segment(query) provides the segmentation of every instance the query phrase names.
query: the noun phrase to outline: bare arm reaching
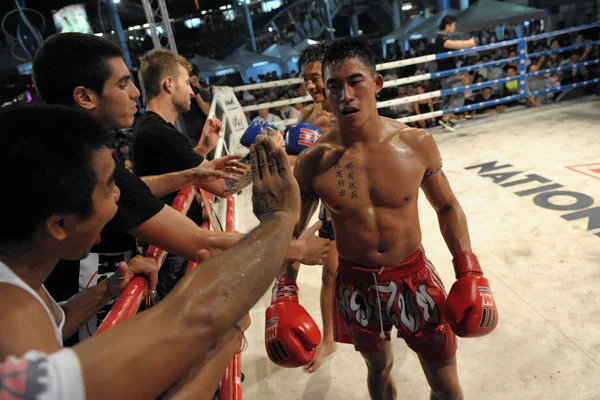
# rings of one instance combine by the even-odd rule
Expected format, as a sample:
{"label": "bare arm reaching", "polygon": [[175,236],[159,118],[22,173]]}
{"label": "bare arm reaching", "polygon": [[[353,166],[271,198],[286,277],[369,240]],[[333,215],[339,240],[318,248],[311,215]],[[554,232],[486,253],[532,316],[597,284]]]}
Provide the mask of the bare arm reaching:
{"label": "bare arm reaching", "polygon": [[[164,391],[215,348],[221,338],[250,308],[262,295],[272,282],[282,262],[299,210],[299,191],[282,148],[273,151],[270,141],[261,140],[252,151],[252,167],[255,171],[253,190],[253,208],[261,224],[234,248],[204,262],[181,281],[159,305],[96,337],[75,347],[82,369],[88,399],[121,398],[154,398]],[[144,375],[145,385],[132,385],[131,380]],[[110,370],[104,367],[111,364]]]}
{"label": "bare arm reaching", "polygon": [[210,161],[205,161],[197,167],[181,171],[159,175],[142,177],[141,178],[155,196],[161,198],[180,189],[185,186],[193,184],[198,186],[213,193],[211,189],[219,180],[222,184],[224,178],[235,182],[239,181],[239,177],[233,174],[241,174],[247,172],[247,168],[242,164],[236,161],[242,157],[235,155],[229,155],[224,157]]}

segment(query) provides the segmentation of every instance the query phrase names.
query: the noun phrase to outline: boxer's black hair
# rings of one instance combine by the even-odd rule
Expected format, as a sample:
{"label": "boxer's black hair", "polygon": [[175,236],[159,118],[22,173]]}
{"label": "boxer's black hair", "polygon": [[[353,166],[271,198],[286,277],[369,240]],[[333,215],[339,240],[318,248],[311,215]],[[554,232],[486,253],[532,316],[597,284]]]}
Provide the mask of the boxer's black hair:
{"label": "boxer's black hair", "polygon": [[82,86],[91,90],[101,96],[106,82],[111,77],[111,69],[107,62],[111,58],[121,58],[125,55],[119,46],[108,40],[94,35],[78,33],[62,33],[49,37],[38,50],[33,61],[33,79],[38,92],[45,103],[51,104],[74,105],[73,92],[76,87]]}
{"label": "boxer's black hair", "polygon": [[29,240],[37,227],[53,215],[64,213],[77,215],[84,219],[89,218],[94,213],[94,208],[92,196],[97,183],[97,178],[93,160],[94,154],[99,150],[106,147],[108,135],[100,121],[88,112],[65,106],[41,105],[16,105],[10,106],[0,112],[0,184],[4,194],[0,198],[0,245],[15,244]]}
{"label": "boxer's black hair", "polygon": [[373,76],[376,74],[376,64],[374,56],[363,41],[355,38],[342,38],[330,42],[322,62],[322,75],[325,80],[325,73],[326,69],[334,66],[338,66],[347,61],[353,58],[358,58],[370,71]]}
{"label": "boxer's black hair", "polygon": [[299,69],[300,73],[302,73],[303,67],[308,64],[317,63],[321,63],[326,52],[329,42],[324,41],[313,45],[310,45],[303,49],[299,55],[297,64]]}

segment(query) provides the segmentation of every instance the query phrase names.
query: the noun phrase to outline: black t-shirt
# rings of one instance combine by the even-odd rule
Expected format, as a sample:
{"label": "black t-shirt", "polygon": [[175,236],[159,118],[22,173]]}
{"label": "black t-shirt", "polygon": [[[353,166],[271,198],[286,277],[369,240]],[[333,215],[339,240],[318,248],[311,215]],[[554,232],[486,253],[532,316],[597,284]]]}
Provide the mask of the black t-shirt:
{"label": "black t-shirt", "polygon": [[[187,138],[172,125],[166,121],[159,115],[148,110],[135,124],[134,129],[132,147],[134,169],[139,176],[149,176],[181,171],[196,167],[202,163],[204,159],[201,155],[197,154]],[[201,223],[201,209],[196,201],[193,201],[187,216],[197,223]],[[167,195],[161,200],[170,205],[176,196],[177,192]]]}
{"label": "black t-shirt", "polygon": [[[499,95],[492,94],[490,98],[486,100],[481,94],[477,94],[474,98],[473,103],[475,104],[488,101],[499,99]],[[496,105],[492,105],[475,110],[477,113],[482,114],[487,111],[491,110],[495,110],[498,106],[497,103]]]}
{"label": "black t-shirt", "polygon": [[[186,134],[190,142],[193,146],[197,145],[202,133],[202,130],[207,120],[207,116],[202,111],[196,100],[192,98],[190,111],[182,115],[182,118],[185,126]],[[209,91],[205,89],[200,89],[199,94],[206,103],[210,104],[212,101],[212,97]]]}
{"label": "black t-shirt", "polygon": [[[445,47],[444,48],[444,44],[447,40],[451,40],[451,37],[447,33],[439,31],[437,35],[433,46],[434,54],[437,54],[447,52],[452,50]],[[456,68],[456,64],[455,60],[452,56],[451,58],[447,58],[436,60],[438,69],[438,72]]]}
{"label": "black t-shirt", "polygon": [[[121,193],[118,203],[118,210],[115,216],[104,228],[101,233],[101,243],[93,246],[90,254],[86,259],[73,261],[61,260],[45,282],[46,287],[56,301],[65,301],[80,291],[92,286],[112,275],[121,261],[127,261],[137,254],[137,246],[136,239],[127,232],[148,220],[158,213],[166,205],[153,195],[147,185],[138,177],[125,168],[122,161],[115,158],[115,182]],[[109,306],[102,309],[94,319],[89,321],[80,331],[79,339],[91,336],[110,308]],[[78,336],[75,335],[75,344]]]}

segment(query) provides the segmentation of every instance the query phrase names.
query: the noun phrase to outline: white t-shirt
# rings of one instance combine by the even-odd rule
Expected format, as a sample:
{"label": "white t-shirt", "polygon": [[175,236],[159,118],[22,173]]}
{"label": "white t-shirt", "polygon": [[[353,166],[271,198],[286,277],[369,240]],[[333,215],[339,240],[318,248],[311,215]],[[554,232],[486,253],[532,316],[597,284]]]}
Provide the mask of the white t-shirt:
{"label": "white t-shirt", "polygon": [[[81,367],[76,353],[70,349],[63,349],[49,356],[43,353],[36,351],[27,352],[21,359],[10,356],[0,364],[0,400],[17,398],[29,400],[78,400],[85,399],[85,392]],[[46,311],[54,329],[55,336],[59,346],[63,347],[62,331],[65,321],[65,315],[63,310],[46,290],[44,286],[42,286],[50,303],[52,310],[48,309],[47,305],[36,292],[3,263],[0,261],[0,282],[16,286],[24,290],[40,302]]]}
{"label": "white t-shirt", "polygon": [[80,362],[75,352],[70,349],[63,349],[49,356],[43,353],[36,351],[27,352],[21,359],[10,356],[0,364],[0,399],[53,400],[84,400],[86,396]]}
{"label": "white t-shirt", "polygon": [[0,283],[10,284],[18,287],[26,291],[40,303],[46,311],[54,329],[55,336],[58,343],[61,348],[63,344],[62,330],[65,322],[65,315],[63,310],[47,291],[42,284],[42,287],[50,303],[52,310],[48,309],[46,304],[39,295],[27,284],[21,279],[9,268],[4,263],[0,262]]}
{"label": "white t-shirt", "polygon": [[266,120],[259,115],[252,120],[252,122],[259,121],[263,122],[267,122],[275,124],[282,121],[279,117],[271,113],[269,113]]}

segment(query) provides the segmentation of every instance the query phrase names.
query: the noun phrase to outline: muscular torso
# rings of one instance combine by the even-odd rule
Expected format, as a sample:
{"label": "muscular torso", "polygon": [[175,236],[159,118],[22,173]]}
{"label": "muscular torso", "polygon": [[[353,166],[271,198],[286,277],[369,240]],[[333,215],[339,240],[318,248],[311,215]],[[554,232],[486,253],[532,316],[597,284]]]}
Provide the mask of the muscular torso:
{"label": "muscular torso", "polygon": [[417,249],[421,241],[417,204],[418,194],[426,169],[425,162],[418,149],[418,131],[390,119],[383,119],[384,131],[380,141],[368,144],[359,142],[347,147],[342,146],[337,127],[321,138],[307,161],[316,163],[308,174],[308,183],[330,212],[336,235],[338,251],[341,257],[364,266],[373,268],[397,264]]}

